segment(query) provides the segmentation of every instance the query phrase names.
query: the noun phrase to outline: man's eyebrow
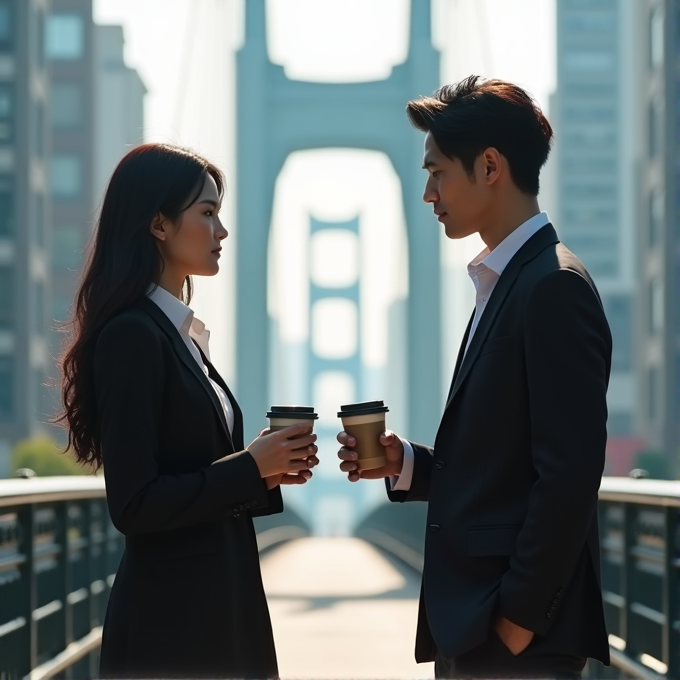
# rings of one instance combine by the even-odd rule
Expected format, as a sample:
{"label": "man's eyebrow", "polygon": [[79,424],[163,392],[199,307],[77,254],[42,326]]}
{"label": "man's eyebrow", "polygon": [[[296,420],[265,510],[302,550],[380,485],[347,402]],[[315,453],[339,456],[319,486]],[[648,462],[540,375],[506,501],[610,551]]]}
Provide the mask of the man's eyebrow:
{"label": "man's eyebrow", "polygon": [[431,167],[435,166],[438,164],[433,160],[425,160],[423,164],[422,169],[427,169]]}

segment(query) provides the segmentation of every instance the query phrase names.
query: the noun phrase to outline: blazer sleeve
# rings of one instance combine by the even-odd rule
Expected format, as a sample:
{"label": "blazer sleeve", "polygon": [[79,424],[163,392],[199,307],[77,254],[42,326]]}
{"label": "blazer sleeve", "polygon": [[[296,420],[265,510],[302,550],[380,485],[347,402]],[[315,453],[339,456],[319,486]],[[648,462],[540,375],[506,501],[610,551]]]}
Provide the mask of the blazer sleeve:
{"label": "blazer sleeve", "polygon": [[268,506],[268,493],[255,462],[247,450],[223,457],[209,466],[193,472],[178,474],[159,474],[157,462],[159,455],[159,433],[163,429],[162,408],[165,386],[164,348],[161,337],[142,320],[132,316],[122,315],[108,324],[101,332],[96,345],[94,360],[94,383],[97,402],[99,436],[101,444],[109,510],[114,525],[125,535],[172,530]]}
{"label": "blazer sleeve", "polygon": [[531,454],[537,478],[531,490],[526,518],[517,540],[515,555],[511,557],[509,570],[502,579],[499,596],[499,612],[508,619],[538,634],[545,635],[554,619],[563,593],[573,573],[578,559],[586,545],[587,535],[596,511],[599,488],[605,460],[607,407],[606,395],[611,359],[611,334],[598,297],[591,285],[578,273],[570,270],[558,270],[546,275],[535,285],[525,308],[525,353],[531,425]]}
{"label": "blazer sleeve", "polygon": [[433,449],[425,445],[410,442],[412,447],[414,455],[414,464],[411,485],[408,491],[395,491],[391,490],[390,480],[386,477],[385,482],[389,500],[393,502],[402,502],[428,501],[433,457]]}

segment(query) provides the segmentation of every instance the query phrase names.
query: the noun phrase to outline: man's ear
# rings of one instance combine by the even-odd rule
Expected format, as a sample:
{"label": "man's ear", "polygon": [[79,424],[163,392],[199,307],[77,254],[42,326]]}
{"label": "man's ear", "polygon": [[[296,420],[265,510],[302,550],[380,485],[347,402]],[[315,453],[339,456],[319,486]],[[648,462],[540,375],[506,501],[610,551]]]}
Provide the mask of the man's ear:
{"label": "man's ear", "polygon": [[167,237],[167,231],[166,227],[167,223],[167,218],[161,213],[157,213],[151,221],[150,230],[153,236],[159,240],[164,241]]}
{"label": "man's ear", "polygon": [[484,170],[485,178],[487,185],[493,185],[498,179],[502,172],[502,159],[500,154],[497,149],[490,147],[484,151],[483,156]]}

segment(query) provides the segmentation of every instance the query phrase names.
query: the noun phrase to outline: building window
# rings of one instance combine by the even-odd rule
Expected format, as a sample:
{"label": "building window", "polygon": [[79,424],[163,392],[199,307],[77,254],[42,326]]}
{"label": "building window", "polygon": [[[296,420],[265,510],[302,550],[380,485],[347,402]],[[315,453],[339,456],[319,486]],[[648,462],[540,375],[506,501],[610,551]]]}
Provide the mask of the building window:
{"label": "building window", "polygon": [[45,204],[45,200],[42,194],[37,194],[35,204],[35,213],[34,217],[35,231],[35,238],[39,246],[44,247],[46,244],[46,225]]}
{"label": "building window", "polygon": [[612,370],[619,371],[631,371],[633,360],[631,339],[633,328],[630,298],[622,296],[606,297],[604,301],[605,310],[612,334],[613,341],[612,362]]}
{"label": "building window", "polygon": [[653,279],[649,285],[649,329],[651,334],[656,334],[663,330],[664,324],[664,288],[661,279]]}
{"label": "building window", "polygon": [[85,47],[84,20],[82,15],[78,14],[55,13],[48,16],[45,32],[45,54],[48,59],[55,60],[77,60],[83,57]]}
{"label": "building window", "polygon": [[15,210],[14,192],[13,183],[10,177],[0,175],[0,237],[5,237],[14,233]]}
{"label": "building window", "polygon": [[653,366],[648,373],[648,416],[651,421],[656,421],[658,415],[660,396],[660,384],[659,369]]}
{"label": "building window", "polygon": [[649,62],[651,67],[656,68],[663,66],[664,60],[664,12],[662,7],[658,7],[651,13],[649,28]]}
{"label": "building window", "polygon": [[0,0],[0,50],[4,51],[13,47],[13,37],[15,33],[14,28],[14,4],[12,0]]}
{"label": "building window", "polygon": [[41,282],[36,282],[33,286],[33,323],[34,331],[39,335],[45,335],[45,330],[46,320],[45,315],[46,311],[45,302],[45,285]]}
{"label": "building window", "polygon": [[82,88],[78,83],[66,82],[55,82],[52,87],[51,96],[51,105],[52,127],[57,130],[76,129],[81,126],[83,119],[83,103]]}
{"label": "building window", "polygon": [[649,247],[655,247],[662,243],[663,238],[664,214],[664,193],[659,190],[655,190],[650,193],[649,200]]}
{"label": "building window", "polygon": [[14,308],[14,271],[12,267],[6,266],[0,266],[0,290],[2,293],[0,296],[0,330],[7,330],[11,328],[13,324]]}
{"label": "building window", "polygon": [[569,72],[576,73],[581,73],[608,72],[612,70],[615,64],[614,54],[610,51],[596,50],[590,51],[581,51],[567,52],[564,56],[563,61],[564,69]]}
{"label": "building window", "polygon": [[4,84],[0,86],[0,144],[6,143],[12,141],[14,134],[14,127],[13,123],[14,117],[14,91],[11,85]]}
{"label": "building window", "polygon": [[82,163],[80,157],[74,154],[55,154],[51,160],[51,184],[53,197],[60,199],[69,199],[76,198],[80,195],[82,184]]}
{"label": "building window", "polygon": [[7,357],[0,357],[0,421],[6,422],[12,419],[14,412],[14,370],[12,358]]}
{"label": "building window", "polygon": [[648,114],[649,118],[648,124],[650,129],[648,131],[649,137],[648,143],[649,147],[649,154],[650,158],[656,158],[660,153],[663,142],[662,137],[663,129],[661,108],[657,102],[650,103]]}
{"label": "building window", "polygon": [[81,231],[78,227],[72,226],[55,226],[53,234],[53,264],[55,271],[77,269],[81,264],[83,245],[83,236]]}

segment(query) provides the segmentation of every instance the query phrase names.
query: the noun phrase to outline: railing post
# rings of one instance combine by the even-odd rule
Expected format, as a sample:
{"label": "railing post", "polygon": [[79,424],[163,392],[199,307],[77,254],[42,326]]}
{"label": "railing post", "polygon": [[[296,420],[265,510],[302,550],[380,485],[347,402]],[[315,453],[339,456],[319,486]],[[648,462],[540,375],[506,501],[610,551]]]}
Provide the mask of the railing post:
{"label": "railing post", "polygon": [[667,507],[666,512],[666,545],[664,587],[664,613],[666,617],[666,624],[664,628],[664,655],[667,660],[668,669],[667,676],[675,680],[680,678],[680,631],[676,628],[679,616],[680,597],[678,591],[680,587],[680,524],[678,520],[678,509],[674,507]]}

